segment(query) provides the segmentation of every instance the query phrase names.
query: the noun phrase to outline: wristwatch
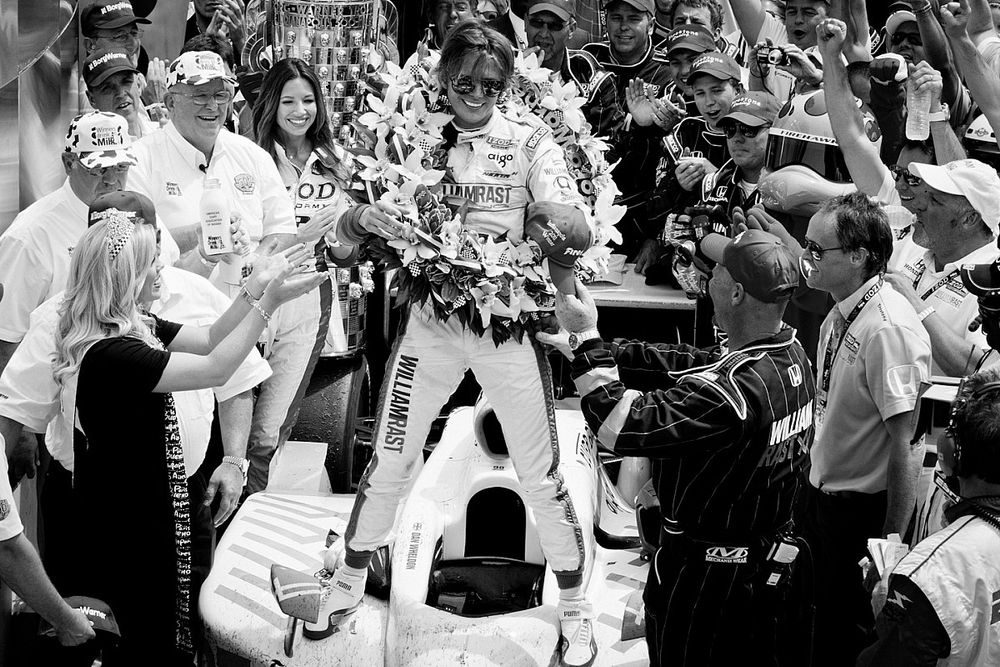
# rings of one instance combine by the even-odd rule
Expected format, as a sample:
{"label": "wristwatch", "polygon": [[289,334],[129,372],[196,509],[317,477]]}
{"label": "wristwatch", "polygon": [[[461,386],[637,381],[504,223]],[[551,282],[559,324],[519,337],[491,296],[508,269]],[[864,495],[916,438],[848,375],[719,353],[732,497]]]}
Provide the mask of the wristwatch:
{"label": "wristwatch", "polygon": [[946,122],[950,121],[950,111],[947,103],[941,102],[939,111],[928,113],[928,122]]}
{"label": "wristwatch", "polygon": [[223,464],[230,464],[237,467],[240,471],[243,477],[244,486],[247,482],[249,461],[247,459],[233,456],[223,456],[222,461]]}
{"label": "wristwatch", "polygon": [[579,333],[573,332],[569,334],[569,347],[574,351],[580,347],[585,341],[600,338],[600,335],[596,327]]}

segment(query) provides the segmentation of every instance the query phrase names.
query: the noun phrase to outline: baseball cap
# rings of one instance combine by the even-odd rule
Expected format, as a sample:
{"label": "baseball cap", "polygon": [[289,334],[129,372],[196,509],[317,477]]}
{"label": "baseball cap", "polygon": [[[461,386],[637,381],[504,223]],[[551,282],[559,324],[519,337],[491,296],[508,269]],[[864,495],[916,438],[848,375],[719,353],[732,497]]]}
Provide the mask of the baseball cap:
{"label": "baseball cap", "polygon": [[909,22],[916,22],[916,15],[911,11],[903,10],[893,12],[887,19],[885,26],[887,35],[891,37],[902,24]]}
{"label": "baseball cap", "polygon": [[706,28],[697,24],[690,24],[677,27],[669,32],[665,40],[663,48],[667,55],[679,50],[686,50],[698,53],[702,53],[710,51],[716,51],[717,47],[713,34]]}
{"label": "baseball cap", "polygon": [[[108,604],[95,598],[83,596],[73,596],[65,598],[66,603],[71,607],[83,613],[91,623],[94,630],[106,632],[116,637],[120,637],[120,630],[114,615]],[[39,624],[38,633],[42,635],[55,635],[55,628],[43,618]]]}
{"label": "baseball cap", "polygon": [[151,21],[145,18],[135,16],[131,3],[127,0],[96,0],[83,10],[81,17],[81,28],[84,35],[91,36],[97,29],[113,29],[134,24],[151,24]]}
{"label": "baseball cap", "polygon": [[731,239],[716,233],[709,233],[701,242],[700,249],[703,254],[726,268],[737,282],[741,284],[746,292],[759,301],[773,303],[789,298],[800,282],[800,276],[797,255],[777,237],[761,230],[747,229]]}
{"label": "baseball cap", "polygon": [[929,186],[939,191],[964,197],[982,217],[993,234],[997,234],[1000,223],[1000,178],[994,168],[982,162],[972,159],[962,159],[953,161],[941,166],[911,162],[908,167],[909,171],[919,177]]}
{"label": "baseball cap", "polygon": [[575,294],[575,280],[573,270],[575,263],[593,243],[593,234],[581,210],[573,206],[553,202],[544,201],[530,203],[527,208],[524,230],[526,238],[533,240],[539,245],[542,255],[548,259],[550,276],[557,289],[565,294]]}
{"label": "baseball cap", "polygon": [[116,114],[107,112],[89,112],[77,116],[70,123],[65,142],[65,151],[79,155],[80,161],[85,168],[102,167],[111,167],[127,162],[134,165],[138,162],[130,150],[131,142],[126,119]]}
{"label": "baseball cap", "polygon": [[222,79],[231,83],[235,83],[235,79],[227,74],[223,60],[218,54],[208,51],[190,51],[180,55],[171,63],[167,71],[166,84],[168,88],[174,85],[184,83],[195,86],[204,84],[216,79]]}
{"label": "baseball cap", "polygon": [[615,2],[622,1],[638,10],[643,11],[652,15],[656,13],[655,0],[604,0],[602,3],[602,8],[606,9]]}
{"label": "baseball cap", "polygon": [[704,74],[723,81],[732,79],[741,80],[741,71],[739,66],[731,56],[717,51],[713,51],[698,56],[692,63],[687,79],[690,84],[696,76]]}
{"label": "baseball cap", "polygon": [[575,0],[533,0],[529,5],[527,12],[528,16],[545,11],[551,12],[563,20],[568,21],[576,16],[576,5]]}
{"label": "baseball cap", "polygon": [[728,113],[722,117],[719,121],[733,120],[747,126],[756,127],[771,123],[775,120],[782,105],[775,96],[761,91],[748,91],[738,95],[733,101]]}
{"label": "baseball cap", "polygon": [[150,199],[141,193],[130,191],[116,191],[102,195],[94,200],[89,207],[88,220],[88,226],[93,225],[107,218],[112,213],[122,214],[131,221],[136,222],[142,221],[151,224],[156,224],[156,215],[154,205]]}
{"label": "baseball cap", "polygon": [[121,71],[138,72],[137,68],[133,66],[129,57],[124,51],[116,49],[100,49],[93,52],[85,61],[83,71],[83,76],[88,88],[100,85],[111,75]]}

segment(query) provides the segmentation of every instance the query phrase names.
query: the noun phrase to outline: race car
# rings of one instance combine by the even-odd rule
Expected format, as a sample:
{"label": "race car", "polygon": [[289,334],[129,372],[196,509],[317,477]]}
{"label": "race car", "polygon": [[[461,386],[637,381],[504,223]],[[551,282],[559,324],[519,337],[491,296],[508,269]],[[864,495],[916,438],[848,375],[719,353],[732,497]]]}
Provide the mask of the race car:
{"label": "race car", "polygon": [[[394,541],[370,573],[368,591],[383,594],[388,585],[388,600],[368,594],[361,608],[330,636],[316,641],[298,635],[298,620],[323,625],[318,615],[326,582],[342,550],[342,536],[355,497],[327,493],[320,482],[324,452],[319,448],[312,454],[313,465],[301,463],[308,457],[284,455],[275,468],[293,459],[302,470],[294,475],[276,473],[274,486],[248,498],[221,540],[211,574],[203,587],[200,605],[211,654],[216,665],[264,666],[281,665],[553,665],[559,636],[555,605],[559,591],[543,557],[532,511],[528,508],[507,452],[501,428],[491,408],[481,400],[476,405],[457,408],[449,416],[440,439],[419,471],[397,516]],[[599,455],[578,409],[559,409],[556,413],[563,475],[584,529],[588,557],[585,582],[596,613],[597,665],[647,665],[641,594],[648,564],[640,555],[638,533],[631,504],[623,499],[608,474],[618,460]]]}

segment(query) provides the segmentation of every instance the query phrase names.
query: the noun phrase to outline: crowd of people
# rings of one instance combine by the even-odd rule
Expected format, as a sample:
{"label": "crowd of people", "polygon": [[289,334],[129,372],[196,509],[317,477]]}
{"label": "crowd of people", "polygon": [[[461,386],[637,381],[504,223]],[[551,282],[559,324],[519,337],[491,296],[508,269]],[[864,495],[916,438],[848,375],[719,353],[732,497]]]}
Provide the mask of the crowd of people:
{"label": "crowd of people", "polygon": [[[408,476],[439,411],[471,368],[497,415],[559,589],[560,664],[586,666],[601,658],[583,575],[588,555],[560,472],[549,354],[553,347],[569,358],[584,417],[602,445],[619,455],[651,458],[659,529],[643,599],[650,664],[1000,665],[1000,376],[977,299],[962,281],[962,267],[1000,260],[1000,2],[908,0],[876,8],[854,0],[429,0],[420,54],[436,52],[433,76],[441,90],[448,183],[470,186],[462,224],[479,233],[520,239],[538,218],[587,247],[585,205],[549,127],[509,116],[500,103],[519,56],[534,54],[556,82],[576,84],[592,133],[605,139],[624,215],[615,249],[647,283],[683,289],[715,326],[697,345],[600,339],[597,308],[582,281],[555,281],[559,330],[499,343],[416,303],[403,316],[383,382],[412,385],[402,430],[378,406],[373,459],[362,479],[321,621],[310,636],[329,635],[362,604],[369,562],[389,536]],[[286,440],[339,310],[333,267],[356,265],[374,239],[397,240],[406,228],[400,207],[386,201],[360,202],[337,175],[323,84],[308,61],[285,57],[252,82],[246,76],[244,3],[194,1],[184,47],[174,59],[147,58],[141,45],[144,24],[127,0],[97,0],[81,8],[87,110],[66,128],[63,186],[24,209],[0,236],[0,492],[0,577],[49,622],[79,665],[94,661],[91,625],[62,598],[84,594],[105,600],[117,614],[122,640],[104,650],[104,665],[140,664],[151,654],[178,665],[191,664],[201,645],[196,596],[212,562],[214,534],[247,495],[266,488],[271,460]],[[921,386],[934,376],[962,377],[946,437],[925,444],[913,422]],[[872,538],[902,535],[914,547],[874,598],[858,566]],[[41,478],[42,559],[23,534],[10,490],[26,475]],[[218,189],[227,203],[232,250],[213,252],[201,231],[203,201]],[[950,480],[949,501],[916,526],[921,473],[932,468]],[[484,141],[509,154],[488,163],[475,150]]]}

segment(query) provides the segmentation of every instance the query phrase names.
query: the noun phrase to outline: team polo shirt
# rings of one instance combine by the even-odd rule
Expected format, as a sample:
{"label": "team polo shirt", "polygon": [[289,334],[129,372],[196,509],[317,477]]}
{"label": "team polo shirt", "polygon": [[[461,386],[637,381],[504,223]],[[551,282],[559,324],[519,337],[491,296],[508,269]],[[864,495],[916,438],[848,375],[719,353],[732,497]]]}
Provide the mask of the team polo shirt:
{"label": "team polo shirt", "polygon": [[931,353],[929,337],[909,302],[885,281],[842,335],[842,342],[833,354],[828,389],[823,388],[826,352],[838,319],[847,319],[861,299],[880,279],[875,276],[832,309],[821,326],[818,349],[816,431],[811,457],[810,484],[826,491],[850,491],[874,493],[886,490],[890,437],[883,421],[914,408],[921,382],[930,376]]}
{"label": "team polo shirt", "polygon": [[[46,445],[53,457],[69,471],[73,471],[73,450],[72,425],[63,420],[60,408],[60,389],[51,372],[55,356],[55,335],[59,320],[58,309],[63,299],[61,292],[31,313],[31,327],[0,377],[0,415],[22,424],[28,430],[45,434]],[[204,389],[174,393],[187,474],[191,476],[203,462],[210,438],[215,398],[222,402],[254,387],[270,376],[271,368],[254,348],[226,384],[214,389]],[[199,326],[210,325],[229,307],[230,301],[204,278],[174,267],[165,267],[161,274],[161,297],[150,309],[159,316],[184,325]]]}
{"label": "team polo shirt", "polygon": [[[978,314],[978,300],[965,288],[960,275],[960,267],[964,264],[978,264],[991,263],[1000,256],[1000,249],[991,241],[958,260],[944,265],[941,271],[936,271],[931,251],[912,242],[912,233],[895,243],[893,254],[889,263],[889,268],[905,277],[911,284],[926,306],[933,306],[937,313],[953,332],[985,352],[989,347],[981,327],[971,333],[967,326]],[[945,375],[935,362],[932,366],[934,375]],[[979,360],[980,355],[976,355],[975,361]]]}
{"label": "team polo shirt", "polygon": [[[14,538],[23,532],[23,527],[14,501],[13,492],[8,479],[8,465],[6,456],[0,456],[0,542]],[[5,441],[0,435],[0,451],[5,451]]]}
{"label": "team polo shirt", "polygon": [[[70,269],[72,251],[88,227],[88,205],[77,197],[67,179],[60,188],[40,199],[20,213],[7,231],[0,235],[0,284],[4,285],[4,296],[0,303],[0,340],[14,343],[20,342],[28,328],[30,313],[49,298],[65,289]],[[179,257],[179,251],[169,234],[164,234],[161,243],[161,256],[165,264],[173,264]]]}
{"label": "team polo shirt", "polygon": [[128,188],[145,194],[152,200],[160,217],[170,231],[198,224],[200,219],[200,203],[206,179],[218,179],[228,196],[231,212],[241,216],[253,248],[263,237],[274,234],[295,234],[295,226],[292,205],[273,160],[267,152],[248,139],[223,129],[219,134],[210,160],[181,136],[172,123],[168,123],[162,130],[145,137],[133,144],[132,150],[137,159],[137,165],[129,169]]}

